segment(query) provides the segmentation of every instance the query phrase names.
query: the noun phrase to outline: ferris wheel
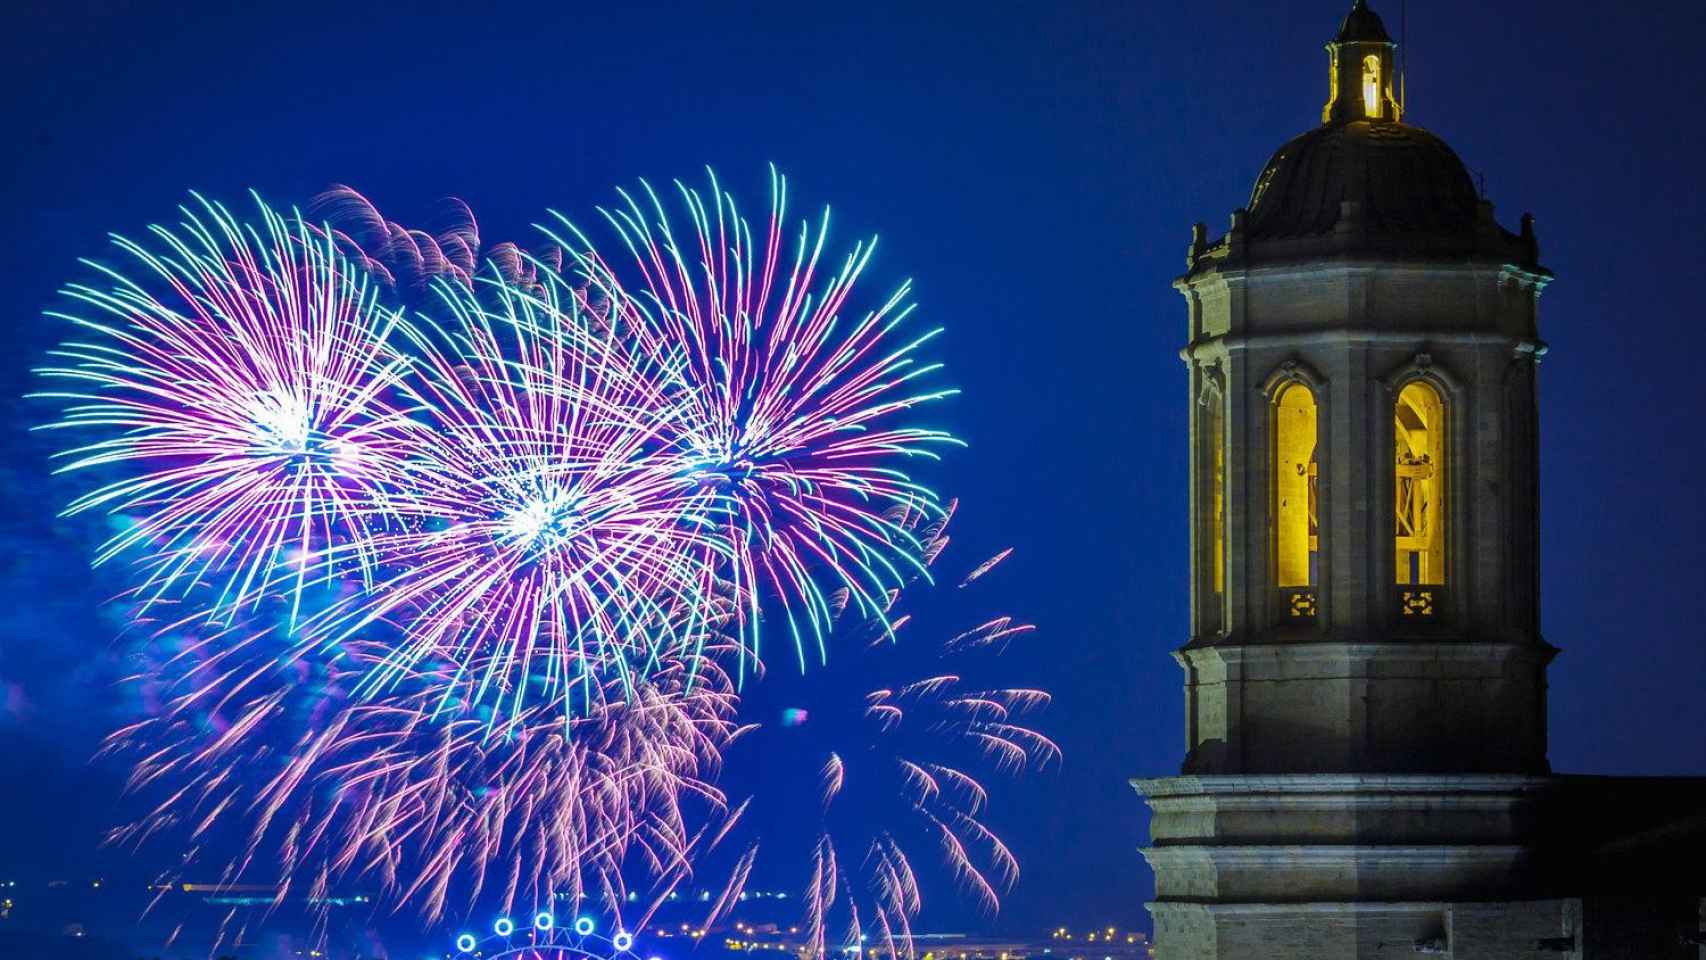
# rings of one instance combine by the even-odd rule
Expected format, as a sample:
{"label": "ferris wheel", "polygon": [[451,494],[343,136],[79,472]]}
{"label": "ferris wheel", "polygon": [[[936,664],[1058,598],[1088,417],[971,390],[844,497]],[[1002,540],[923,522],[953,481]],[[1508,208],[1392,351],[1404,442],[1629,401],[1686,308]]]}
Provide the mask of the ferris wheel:
{"label": "ferris wheel", "polygon": [[495,919],[486,935],[462,931],[454,940],[454,956],[459,960],[662,960],[657,957],[642,958],[634,952],[635,940],[633,933],[619,929],[605,935],[591,917],[581,916],[560,925],[551,913],[541,912],[525,924],[506,916]]}

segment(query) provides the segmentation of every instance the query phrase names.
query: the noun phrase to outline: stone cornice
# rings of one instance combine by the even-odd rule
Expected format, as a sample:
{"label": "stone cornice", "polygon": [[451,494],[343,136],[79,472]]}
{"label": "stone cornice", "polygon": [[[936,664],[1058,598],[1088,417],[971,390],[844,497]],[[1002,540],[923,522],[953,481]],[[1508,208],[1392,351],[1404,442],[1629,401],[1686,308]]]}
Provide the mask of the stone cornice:
{"label": "stone cornice", "polygon": [[1494,274],[1500,279],[1534,287],[1537,294],[1555,278],[1546,268],[1529,268],[1500,258],[1439,260],[1423,258],[1337,257],[1301,257],[1262,264],[1213,264],[1207,269],[1198,269],[1174,278],[1173,287],[1181,292],[1232,282],[1308,279],[1315,280],[1335,274],[1350,276],[1378,272],[1386,275],[1403,274]]}
{"label": "stone cornice", "polygon": [[1330,328],[1315,330],[1279,331],[1255,334],[1229,334],[1204,337],[1179,349],[1180,357],[1185,360],[1196,359],[1206,362],[1217,357],[1217,352],[1230,352],[1268,347],[1277,348],[1316,345],[1337,345],[1360,344],[1411,347],[1425,345],[1473,347],[1490,345],[1504,347],[1518,353],[1544,355],[1548,347],[1544,342],[1531,337],[1484,331],[1448,331],[1410,330],[1398,332],[1365,328]]}
{"label": "stone cornice", "polygon": [[[1549,662],[1559,651],[1548,644],[1491,640],[1454,640],[1442,641],[1411,639],[1383,641],[1336,641],[1329,639],[1262,643],[1214,643],[1180,648],[1172,654],[1185,667],[1217,663],[1228,665],[1251,663],[1263,666],[1281,655],[1295,676],[1321,677],[1320,667],[1377,662],[1386,668],[1374,674],[1364,671],[1340,675],[1358,678],[1408,676],[1391,672],[1396,665],[1492,663],[1525,659]],[[1304,672],[1296,672],[1299,667],[1314,668]]]}
{"label": "stone cornice", "polygon": [[1259,867],[1283,870],[1349,863],[1363,864],[1400,862],[1419,865],[1453,865],[1476,861],[1509,861],[1523,856],[1530,848],[1515,844],[1475,844],[1393,845],[1348,843],[1327,845],[1169,845],[1143,848],[1141,852],[1153,866],[1161,862],[1211,861],[1218,866]]}

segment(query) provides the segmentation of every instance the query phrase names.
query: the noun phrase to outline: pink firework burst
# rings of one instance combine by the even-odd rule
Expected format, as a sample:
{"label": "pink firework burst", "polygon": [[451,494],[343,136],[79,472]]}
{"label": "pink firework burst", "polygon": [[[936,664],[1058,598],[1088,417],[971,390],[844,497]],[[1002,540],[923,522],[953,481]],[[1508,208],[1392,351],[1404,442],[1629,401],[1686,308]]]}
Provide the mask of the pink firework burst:
{"label": "pink firework burst", "polygon": [[456,664],[444,696],[489,702],[500,716],[522,712],[527,698],[537,696],[570,706],[597,699],[608,671],[624,683],[703,641],[706,623],[725,614],[715,592],[711,559],[722,553],[712,525],[696,517],[693,489],[663,439],[674,410],[656,376],[612,344],[618,332],[595,313],[576,290],[554,282],[529,293],[496,276],[470,286],[438,283],[440,322],[405,322],[398,337],[415,362],[401,392],[425,426],[399,452],[408,474],[410,497],[402,522],[386,526],[370,540],[384,573],[372,584],[307,622],[304,632],[312,645],[336,644],[377,629],[391,629],[392,650],[362,688],[373,695],[435,658]]}

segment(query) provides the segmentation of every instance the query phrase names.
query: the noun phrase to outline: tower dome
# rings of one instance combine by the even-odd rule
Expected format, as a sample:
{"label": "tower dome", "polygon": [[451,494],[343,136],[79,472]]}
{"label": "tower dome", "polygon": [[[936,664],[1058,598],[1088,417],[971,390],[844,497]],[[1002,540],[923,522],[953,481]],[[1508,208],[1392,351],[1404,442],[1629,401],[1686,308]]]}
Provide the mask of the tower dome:
{"label": "tower dome", "polygon": [[1401,123],[1361,119],[1324,125],[1296,137],[1276,151],[1257,180],[1249,202],[1248,227],[1251,240],[1313,236],[1332,232],[1345,215],[1360,216],[1364,229],[1372,233],[1416,233],[1473,237],[1480,200],[1465,165],[1443,140],[1421,128]]}

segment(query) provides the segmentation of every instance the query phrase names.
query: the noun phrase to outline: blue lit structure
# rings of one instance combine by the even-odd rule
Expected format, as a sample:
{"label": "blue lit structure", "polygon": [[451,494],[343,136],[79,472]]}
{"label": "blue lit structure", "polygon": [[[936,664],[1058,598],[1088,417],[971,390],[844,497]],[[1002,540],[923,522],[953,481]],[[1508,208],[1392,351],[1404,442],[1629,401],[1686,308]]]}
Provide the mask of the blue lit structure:
{"label": "blue lit structure", "polygon": [[[587,916],[578,916],[572,924],[559,925],[551,912],[541,912],[534,916],[530,926],[519,925],[510,917],[498,917],[491,925],[492,933],[483,938],[467,932],[459,934],[454,941],[456,959],[478,957],[482,960],[521,960],[643,960],[634,953],[635,936],[626,930],[616,929],[607,936],[599,931],[597,921]],[[644,960],[663,960],[655,955]]]}

